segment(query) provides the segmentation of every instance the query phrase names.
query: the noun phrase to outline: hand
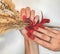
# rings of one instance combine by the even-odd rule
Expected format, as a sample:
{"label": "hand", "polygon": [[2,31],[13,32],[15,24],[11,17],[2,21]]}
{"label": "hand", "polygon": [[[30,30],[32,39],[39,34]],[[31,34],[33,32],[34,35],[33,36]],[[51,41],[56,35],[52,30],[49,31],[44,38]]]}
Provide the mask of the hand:
{"label": "hand", "polygon": [[[57,30],[50,28],[46,27],[43,29],[44,28],[39,28],[38,26],[38,29],[34,31],[31,35],[31,36],[35,36],[34,40],[32,41],[34,41],[46,48],[47,48],[54,51],[60,51],[60,31],[58,30]],[[31,39],[31,38],[30,37],[30,39]]]}
{"label": "hand", "polygon": [[[37,14],[35,17],[35,11],[34,10],[30,10],[30,8],[28,7],[24,8],[22,8],[20,12],[22,18],[25,19],[23,18],[28,18],[33,22],[36,24],[38,22],[39,16]],[[28,31],[26,29],[22,29],[24,30],[21,30],[21,32],[25,38],[25,35],[28,39],[27,34]]]}

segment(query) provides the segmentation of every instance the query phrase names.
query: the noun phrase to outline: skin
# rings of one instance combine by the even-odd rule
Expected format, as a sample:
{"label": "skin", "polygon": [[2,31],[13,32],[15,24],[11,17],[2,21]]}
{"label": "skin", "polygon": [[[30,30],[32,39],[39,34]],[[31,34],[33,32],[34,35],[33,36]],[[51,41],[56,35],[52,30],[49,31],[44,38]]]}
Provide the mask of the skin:
{"label": "skin", "polygon": [[[24,15],[28,18],[31,18],[29,19],[33,22],[35,22],[35,25],[38,21],[39,17],[38,15],[35,15],[35,11],[30,9],[29,7],[25,7],[27,8],[22,8],[20,11],[21,17],[25,16]],[[25,38],[29,39],[27,36],[27,31],[28,30],[25,29],[21,30],[21,32]]]}
{"label": "skin", "polygon": [[[60,51],[60,31],[58,30],[54,30],[56,29],[46,27],[42,28],[38,27],[38,29],[37,30],[33,30],[35,31],[30,35],[36,37],[33,39],[27,37],[27,33],[26,29],[21,30],[21,32],[24,36],[25,37],[28,39],[30,39],[36,42],[44,47],[49,49],[53,51]],[[28,19],[29,17],[34,23],[34,20],[36,24],[37,20],[38,22],[39,16],[35,16],[35,12],[34,10],[30,10],[30,8],[29,7],[21,9],[21,16],[26,15]],[[34,18],[35,17],[35,20]],[[37,32],[38,31],[40,32]]]}
{"label": "skin", "polygon": [[[33,32],[32,35],[35,35],[35,38],[33,41],[37,42],[38,44],[42,45],[44,47],[49,49],[53,51],[60,51],[60,31],[59,30],[55,30],[56,29],[48,28],[48,27],[45,27],[44,29],[43,28],[38,28],[37,30]],[[36,31],[39,31],[39,32]],[[39,37],[37,38],[37,37]],[[40,33],[39,33],[40,32]],[[30,38],[31,39],[31,38]]]}
{"label": "skin", "polygon": [[[25,54],[38,54],[38,52],[39,50],[38,49],[38,45],[32,40],[30,38],[28,38],[28,35],[27,35],[28,31],[26,29],[20,30],[21,33],[22,33],[22,35],[24,36],[24,41],[25,41],[24,43],[25,43]],[[35,25],[38,22],[39,16],[38,15],[35,15],[35,11],[30,9],[29,7],[23,8],[21,9],[20,13],[22,18],[23,18],[23,16],[26,16],[26,18],[30,18],[30,19],[32,22],[35,22]],[[33,47],[34,46],[34,47]],[[33,48],[32,47],[33,47]]]}

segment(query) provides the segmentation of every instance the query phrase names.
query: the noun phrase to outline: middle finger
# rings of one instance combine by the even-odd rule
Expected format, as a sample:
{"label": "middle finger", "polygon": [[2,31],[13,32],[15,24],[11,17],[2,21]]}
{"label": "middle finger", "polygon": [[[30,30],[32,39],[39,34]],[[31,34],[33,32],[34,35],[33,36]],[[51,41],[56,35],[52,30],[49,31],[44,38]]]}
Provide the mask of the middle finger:
{"label": "middle finger", "polygon": [[42,28],[39,28],[36,30],[50,37],[55,37],[56,35],[56,34],[52,32]]}
{"label": "middle finger", "polygon": [[26,10],[26,14],[27,18],[30,18],[30,8],[28,7],[24,10]]}
{"label": "middle finger", "polygon": [[51,40],[50,39],[50,37],[44,34],[42,34],[36,31],[34,31],[32,35],[34,35],[40,39],[47,41]]}

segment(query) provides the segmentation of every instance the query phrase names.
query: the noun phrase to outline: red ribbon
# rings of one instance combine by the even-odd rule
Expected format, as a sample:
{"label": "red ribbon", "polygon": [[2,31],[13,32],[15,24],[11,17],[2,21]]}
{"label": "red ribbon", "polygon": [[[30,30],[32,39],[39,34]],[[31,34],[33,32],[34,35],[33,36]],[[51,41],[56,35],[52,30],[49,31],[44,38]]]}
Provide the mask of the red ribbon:
{"label": "red ribbon", "polygon": [[39,23],[35,24],[28,18],[25,17],[27,16],[23,16],[24,21],[29,23],[29,25],[30,26],[26,27],[26,30],[29,32],[27,33],[28,37],[32,38],[30,39],[34,39],[34,37],[30,35],[32,34],[30,33],[33,33],[33,31],[38,29],[38,27],[43,28],[44,28],[43,24],[51,22],[50,21],[50,20],[45,18],[44,19],[42,15],[42,21]]}

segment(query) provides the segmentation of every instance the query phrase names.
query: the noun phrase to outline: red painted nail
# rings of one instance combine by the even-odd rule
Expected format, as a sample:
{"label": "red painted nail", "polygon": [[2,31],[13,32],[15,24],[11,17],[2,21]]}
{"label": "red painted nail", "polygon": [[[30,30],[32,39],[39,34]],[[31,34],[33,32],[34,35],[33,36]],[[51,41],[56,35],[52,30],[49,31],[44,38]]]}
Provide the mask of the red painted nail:
{"label": "red painted nail", "polygon": [[34,30],[38,30],[38,28],[40,27],[36,26],[35,25]]}
{"label": "red painted nail", "polygon": [[35,38],[34,36],[30,36],[30,37],[33,41]]}
{"label": "red painted nail", "polygon": [[45,29],[45,26],[40,27],[44,29]]}
{"label": "red painted nail", "polygon": [[33,30],[28,31],[31,33],[32,33],[35,31]]}
{"label": "red painted nail", "polygon": [[30,31],[30,29],[28,27],[24,28],[28,31]]}
{"label": "red painted nail", "polygon": [[27,15],[23,15],[23,20],[25,21],[27,17],[25,16]]}
{"label": "red painted nail", "polygon": [[27,35],[30,39],[34,40],[36,38],[33,36],[29,33],[27,33]]}
{"label": "red painted nail", "polygon": [[45,29],[45,26],[38,26],[41,28]]}
{"label": "red painted nail", "polygon": [[33,33],[34,31],[35,30],[29,29],[27,26],[26,29],[29,33]]}

